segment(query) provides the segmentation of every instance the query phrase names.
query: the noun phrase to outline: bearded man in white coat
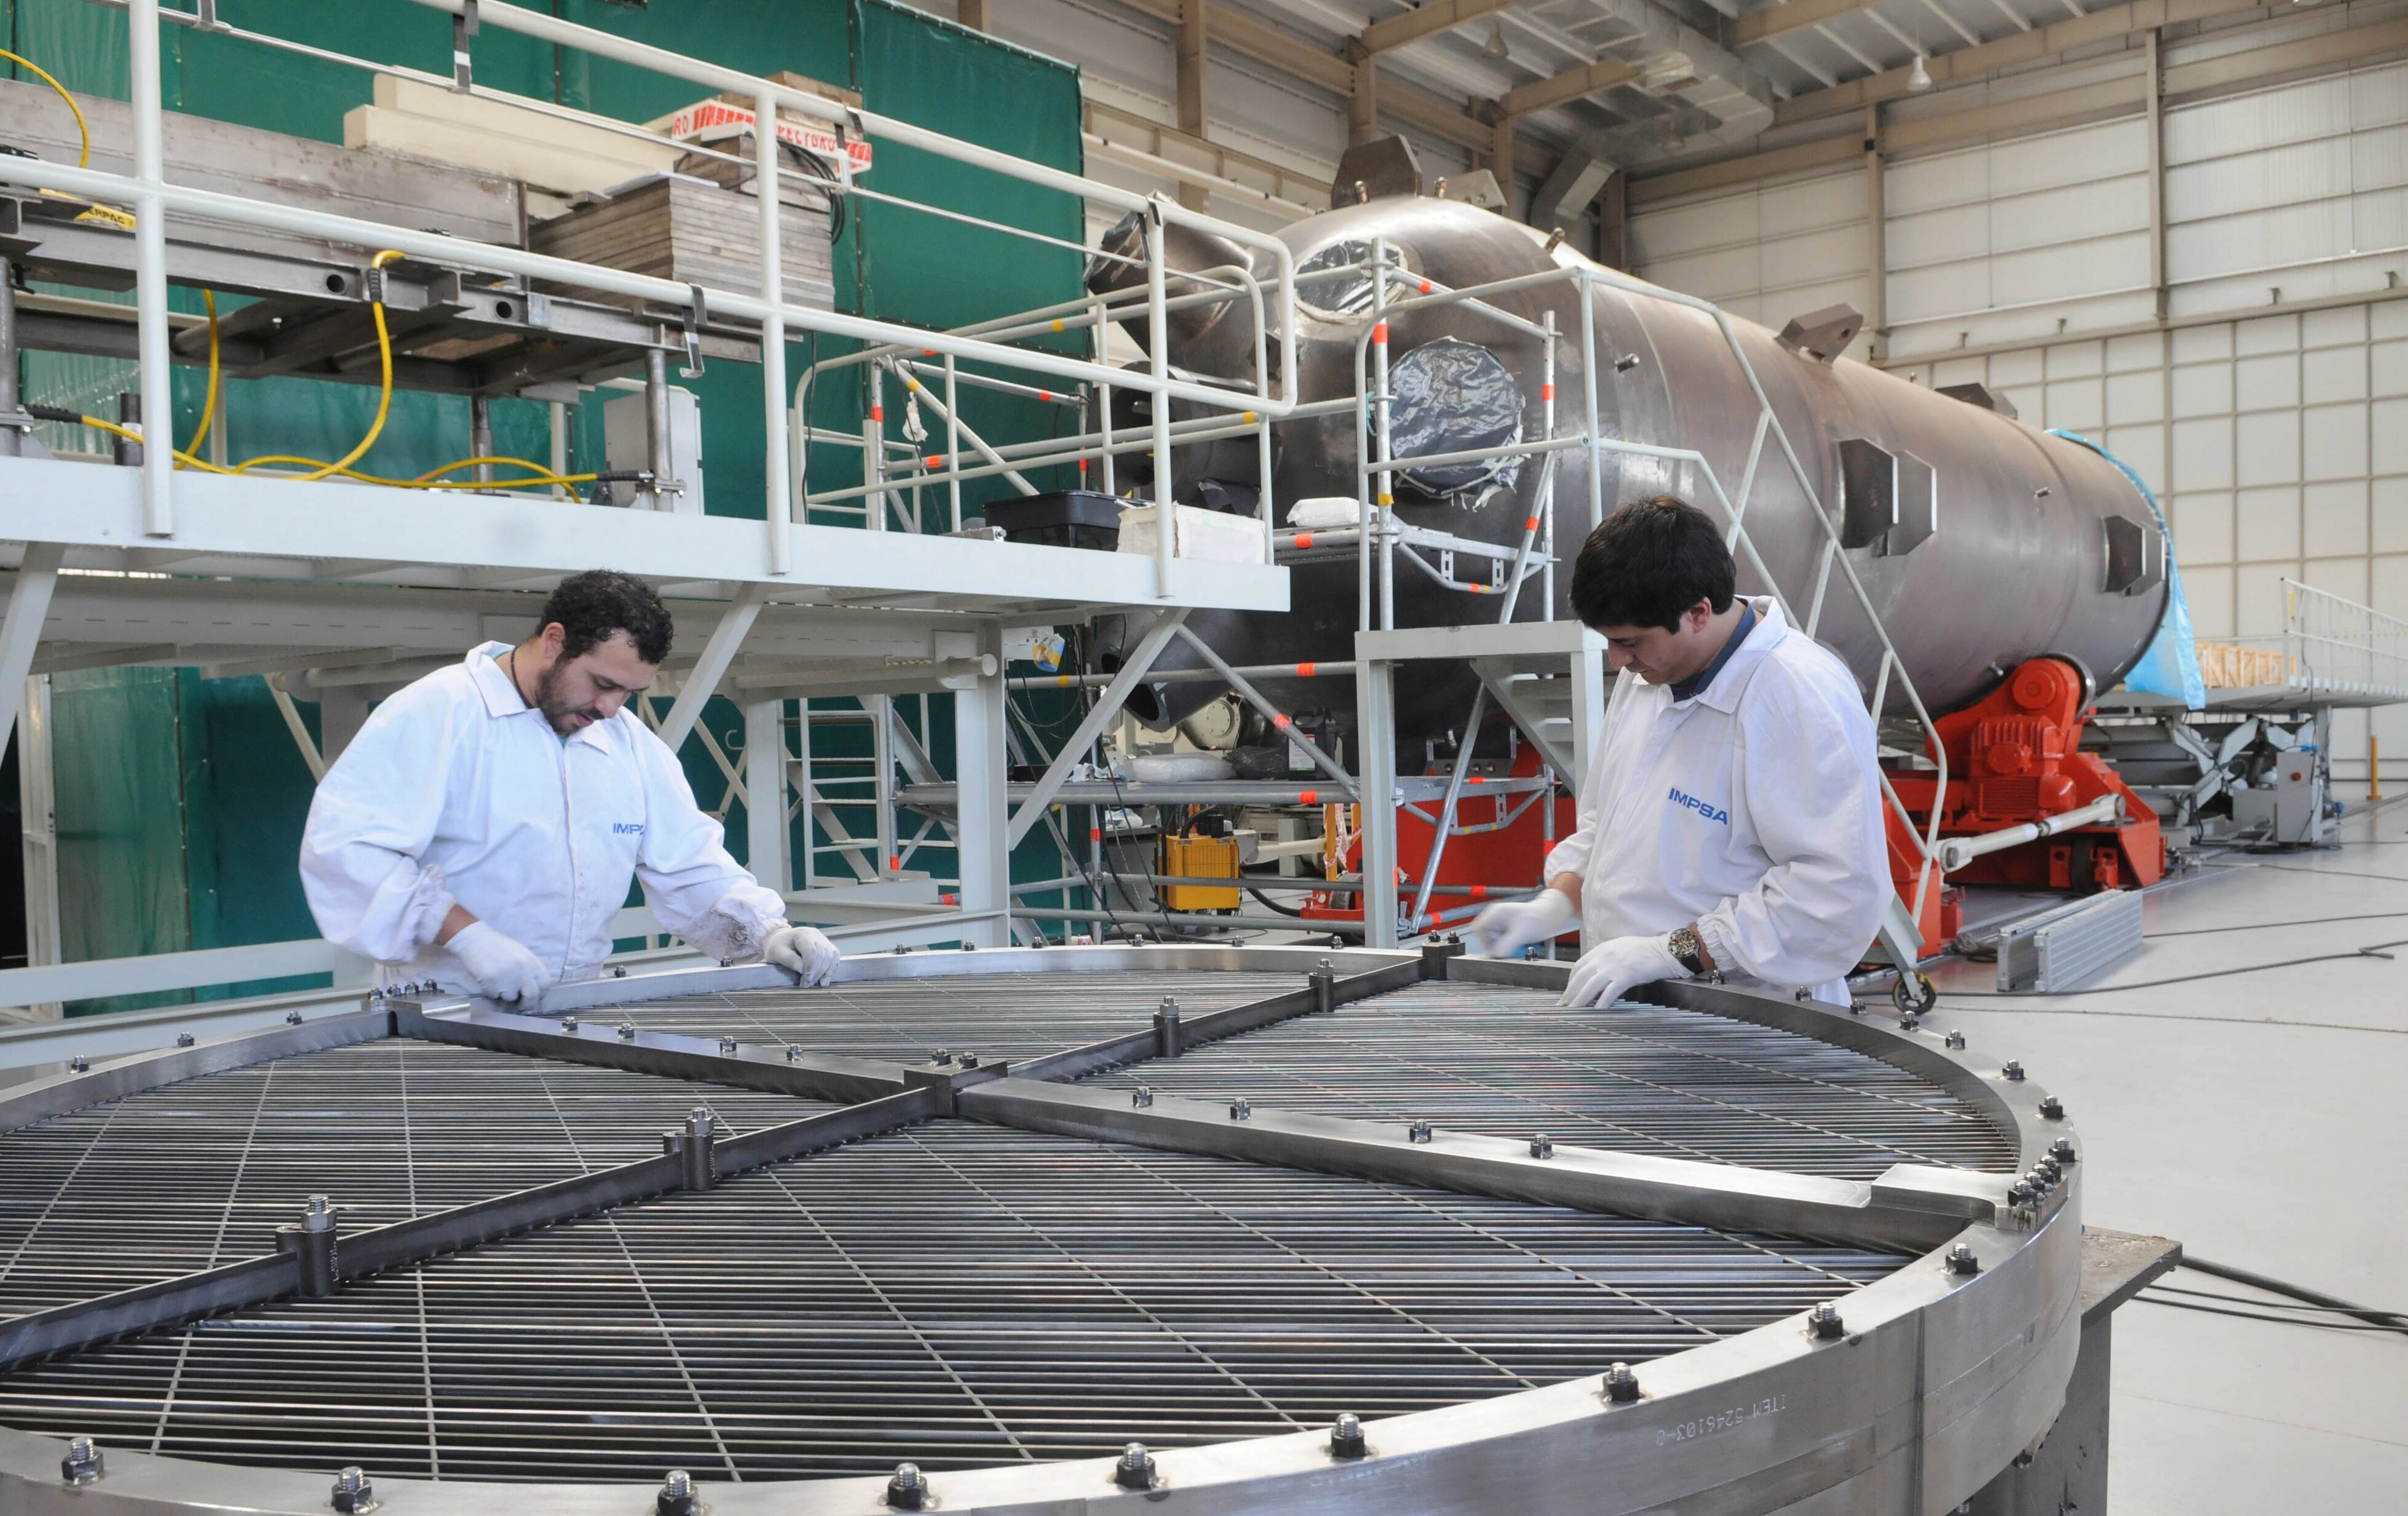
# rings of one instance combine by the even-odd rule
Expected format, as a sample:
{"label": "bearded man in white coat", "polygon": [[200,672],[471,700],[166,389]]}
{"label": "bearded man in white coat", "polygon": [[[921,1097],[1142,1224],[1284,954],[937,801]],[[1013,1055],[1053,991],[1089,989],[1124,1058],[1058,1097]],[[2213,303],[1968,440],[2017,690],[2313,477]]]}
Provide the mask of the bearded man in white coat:
{"label": "bearded man in white coat", "polygon": [[300,867],[308,901],[325,937],[379,963],[380,983],[431,982],[443,991],[533,1003],[552,985],[597,977],[611,949],[610,923],[637,878],[656,918],[705,953],[726,961],[763,957],[813,984],[826,981],[840,955],[821,932],[787,924],[783,897],[757,881],[726,852],[721,824],[699,809],[676,756],[626,704],[649,687],[672,645],[673,619],[653,590],[629,576],[600,569],[566,579],[546,601],[536,634],[515,645],[489,641],[383,701],[319,783],[302,842]]}
{"label": "bearded man in white coat", "polygon": [[1610,1005],[1641,984],[1718,972],[1728,981],[1806,991],[1828,1004],[1848,1004],[1844,977],[1871,945],[1890,890],[1874,728],[1857,682],[1837,656],[1787,624],[1774,600],[1737,597],[1735,566],[1721,532],[1705,513],[1670,495],[1624,505],[1591,533],[1575,562],[1570,602],[1581,621],[1605,637],[1617,677],[1604,729],[1578,797],[1577,827],[1546,858],[1541,896],[1490,907],[1470,928],[1483,951],[1512,956],[1579,926],[1583,947],[1561,1003],[1570,1007]]}

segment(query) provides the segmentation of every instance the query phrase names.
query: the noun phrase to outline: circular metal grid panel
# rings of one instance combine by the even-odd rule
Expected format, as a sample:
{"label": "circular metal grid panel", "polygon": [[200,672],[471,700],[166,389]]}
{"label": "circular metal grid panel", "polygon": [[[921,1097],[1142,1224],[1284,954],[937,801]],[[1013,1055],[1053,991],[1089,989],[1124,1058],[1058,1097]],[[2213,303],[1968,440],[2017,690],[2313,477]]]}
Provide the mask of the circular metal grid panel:
{"label": "circular metal grid panel", "polygon": [[328,1300],[287,1303],[81,1354],[0,1380],[0,1422],[22,1429],[93,1433],[109,1445],[223,1461],[479,1480],[652,1478],[673,1466],[713,1480],[880,1473],[905,1457],[932,1469],[1099,1455],[1133,1437],[1168,1447],[1296,1431],[1348,1411],[1380,1417],[1520,1391],[1743,1332],[1888,1275],[1895,1257],[946,1121],[365,1281]]}

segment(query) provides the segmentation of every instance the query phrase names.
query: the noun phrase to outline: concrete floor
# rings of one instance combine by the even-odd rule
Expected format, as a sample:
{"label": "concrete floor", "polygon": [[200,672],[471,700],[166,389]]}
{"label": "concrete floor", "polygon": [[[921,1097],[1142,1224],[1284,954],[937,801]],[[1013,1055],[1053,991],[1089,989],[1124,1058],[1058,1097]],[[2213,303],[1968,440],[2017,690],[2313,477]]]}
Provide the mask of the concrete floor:
{"label": "concrete floor", "polygon": [[[1995,988],[1990,965],[1950,965],[1932,1026],[1963,1029],[1973,1048],[2021,1059],[2036,1080],[2064,1098],[2086,1148],[2086,1219],[2100,1225],[2176,1237],[2197,1254],[2385,1309],[2408,1310],[2408,804],[2344,822],[2341,849],[2307,854],[2220,856],[2198,877],[2152,894],[2145,910],[2149,947],[2089,990],[2061,996],[1985,1000],[1948,993]],[[2318,1331],[2135,1303],[2116,1315],[2111,1441],[2111,1507],[2116,1516],[2408,1512],[2408,1337],[2390,1333]],[[2357,955],[2155,988],[2114,987],[2352,950],[2396,942],[2394,961]],[[2182,1270],[2164,1283],[2246,1294],[2252,1291]]]}

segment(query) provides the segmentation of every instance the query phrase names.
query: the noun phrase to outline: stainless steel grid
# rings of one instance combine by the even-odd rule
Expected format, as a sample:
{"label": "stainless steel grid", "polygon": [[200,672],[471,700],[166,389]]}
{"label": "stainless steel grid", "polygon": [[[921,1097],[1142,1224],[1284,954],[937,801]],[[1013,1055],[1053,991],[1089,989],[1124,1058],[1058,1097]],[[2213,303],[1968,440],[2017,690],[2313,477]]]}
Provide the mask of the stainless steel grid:
{"label": "stainless steel grid", "polygon": [[1024,1059],[1144,1029],[1164,996],[1175,996],[1184,1015],[1245,1004],[1303,987],[1303,974],[1181,970],[1161,972],[1026,973],[848,982],[812,990],[767,990],[648,1002],[630,1007],[624,1014],[648,1029],[796,1043],[814,1051],[905,1062],[921,1062],[935,1049],[975,1051],[985,1058]]}
{"label": "stainless steel grid", "polygon": [[349,1288],[334,1300],[293,1303],[84,1353],[0,1381],[0,1423],[33,1430],[93,1432],[110,1444],[248,1463],[466,1479],[654,1478],[672,1466],[712,1479],[882,1473],[907,1457],[934,1469],[1094,1455],[1134,1437],[1157,1446],[1215,1441],[1482,1398],[1654,1357],[1757,1326],[1887,1275],[1901,1259],[943,1121],[779,1166],[722,1185],[524,1236]]}
{"label": "stainless steel grid", "polygon": [[1713,1015],[1627,1002],[1597,1012],[1557,1009],[1554,992],[1454,982],[1427,982],[1190,1051],[1097,1076],[1108,1082],[1211,1099],[1242,1096],[1267,1108],[1397,1122],[1427,1120],[1440,1126],[1509,1137],[1542,1132],[1561,1142],[1854,1179],[1872,1179],[1896,1163],[1927,1163],[2012,1173],[2017,1157],[2011,1139],[1962,1101],[1896,1066],[1824,1042]]}
{"label": "stainless steel grid", "polygon": [[323,1192],[346,1208],[346,1230],[380,1224],[659,1153],[661,1133],[701,1104],[741,1131],[833,1108],[796,1099],[397,1037],[307,1053],[195,1079],[0,1135],[0,1315],[30,1311],[275,1251],[274,1228],[294,1222],[307,1195]]}

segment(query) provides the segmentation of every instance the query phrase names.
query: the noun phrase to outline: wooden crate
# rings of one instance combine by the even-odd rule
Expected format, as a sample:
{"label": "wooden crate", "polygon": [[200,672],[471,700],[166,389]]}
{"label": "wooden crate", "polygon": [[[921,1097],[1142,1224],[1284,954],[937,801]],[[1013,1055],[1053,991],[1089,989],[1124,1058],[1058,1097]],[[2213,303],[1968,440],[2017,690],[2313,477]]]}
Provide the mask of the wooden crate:
{"label": "wooden crate", "polygon": [[[531,226],[528,238],[530,250],[713,290],[757,295],[760,288],[759,208],[751,189],[734,190],[691,176],[668,175]],[[781,196],[781,247],[785,298],[789,304],[821,309],[833,308],[833,271],[827,203],[807,188],[789,185]],[[630,296],[563,287],[554,293],[584,295],[624,305],[642,305]]]}

